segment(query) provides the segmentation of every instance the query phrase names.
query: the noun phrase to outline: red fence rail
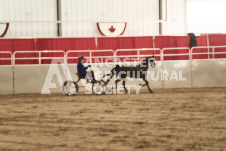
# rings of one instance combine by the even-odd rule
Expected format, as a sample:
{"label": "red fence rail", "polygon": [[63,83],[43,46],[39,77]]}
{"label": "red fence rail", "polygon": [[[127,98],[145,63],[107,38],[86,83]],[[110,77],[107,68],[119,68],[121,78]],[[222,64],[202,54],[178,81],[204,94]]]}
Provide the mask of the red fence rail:
{"label": "red fence rail", "polygon": [[66,53],[62,50],[56,50],[34,51],[16,51],[13,53],[9,51],[0,51],[0,65],[12,65],[33,64],[40,64],[63,63],[74,64],[78,62],[78,56],[82,55],[86,58],[85,62],[94,63],[105,63],[122,62],[124,57],[131,60],[129,61],[141,61],[143,58],[154,55],[157,61],[162,61],[183,60],[206,59],[226,59],[226,46],[210,46],[208,47],[194,47],[191,49],[187,47],[171,48],[162,48],[164,49],[156,48],[130,49],[119,49],[115,51],[113,50],[70,50]]}
{"label": "red fence rail", "polygon": [[13,59],[12,57],[13,63],[13,65],[24,64],[47,64],[56,63],[56,64],[60,62],[61,63],[65,63],[65,52],[60,50],[54,50],[50,51],[45,50],[47,51],[17,51],[13,53]]}
{"label": "red fence rail", "polygon": [[12,52],[8,51],[0,51],[0,65],[12,65],[13,64],[12,57],[13,59],[12,55]]}

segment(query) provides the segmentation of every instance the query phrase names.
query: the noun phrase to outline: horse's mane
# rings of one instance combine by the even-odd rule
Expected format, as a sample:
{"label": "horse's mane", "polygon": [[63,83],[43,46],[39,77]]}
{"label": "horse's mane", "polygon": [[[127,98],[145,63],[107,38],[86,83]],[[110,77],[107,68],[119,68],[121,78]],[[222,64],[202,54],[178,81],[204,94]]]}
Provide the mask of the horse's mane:
{"label": "horse's mane", "polygon": [[[148,61],[149,58],[154,58],[154,56],[149,56],[151,57],[146,57],[146,58],[142,60],[142,62],[138,65],[136,67],[146,70],[148,69]],[[141,67],[141,65],[145,65],[143,64],[147,65],[146,67]],[[144,62],[145,60],[145,64]]]}

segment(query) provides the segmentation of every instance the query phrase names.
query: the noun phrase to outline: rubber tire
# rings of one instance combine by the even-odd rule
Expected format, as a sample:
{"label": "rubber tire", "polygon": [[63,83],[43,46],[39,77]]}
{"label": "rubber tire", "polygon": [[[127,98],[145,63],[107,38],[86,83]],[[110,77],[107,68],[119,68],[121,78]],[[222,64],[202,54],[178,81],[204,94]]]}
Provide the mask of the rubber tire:
{"label": "rubber tire", "polygon": [[[107,89],[107,88],[106,89],[104,92],[99,94],[94,91],[94,83],[92,86],[92,92],[96,95],[102,95],[106,93]],[[105,87],[108,87],[107,86],[105,81],[102,80],[99,82],[103,82]]]}

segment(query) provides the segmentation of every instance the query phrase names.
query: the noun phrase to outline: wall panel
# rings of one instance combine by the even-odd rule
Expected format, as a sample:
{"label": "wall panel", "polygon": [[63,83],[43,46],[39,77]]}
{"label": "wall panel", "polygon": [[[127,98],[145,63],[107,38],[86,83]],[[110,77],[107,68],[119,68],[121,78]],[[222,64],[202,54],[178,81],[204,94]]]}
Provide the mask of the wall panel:
{"label": "wall panel", "polygon": [[[154,79],[151,78],[151,74],[148,75],[148,80],[150,83],[151,88],[155,89],[164,88],[174,88],[195,87],[226,86],[225,69],[226,59],[218,59],[210,60],[203,60],[181,61],[170,61],[164,62],[156,61],[156,68],[149,68],[149,71],[154,71]],[[24,93],[41,93],[50,65],[21,65],[23,66],[18,65],[14,67],[15,94]],[[13,94],[13,77],[12,66],[1,66],[0,69],[0,94]],[[186,78],[186,81],[178,81],[174,79],[166,81],[161,79],[162,71],[166,71],[171,74],[168,77],[172,76],[172,72],[175,71],[177,72],[177,76],[179,77],[179,71],[182,71],[182,78]],[[56,88],[50,90],[51,93],[57,92],[61,92],[61,84],[59,80],[56,75],[54,75],[51,82],[56,84]],[[77,80],[77,76],[75,74],[77,70],[75,63],[68,66],[73,80]],[[141,80],[130,81],[128,78],[126,84],[135,85],[143,84],[144,82]],[[62,78],[62,81],[65,81],[65,77],[62,66],[58,64],[58,68]],[[112,67],[100,66],[99,69],[105,73],[113,68]],[[109,85],[114,85],[114,80],[112,79]],[[81,87],[80,91],[83,91],[85,87]],[[83,86],[82,81],[78,85]],[[158,73],[160,78],[156,79],[158,75]],[[143,88],[146,89],[146,87]]]}
{"label": "wall panel", "polygon": [[[163,27],[162,32],[163,35],[186,34],[186,0],[163,0],[165,6],[165,2],[167,1],[167,9],[163,9],[163,15],[165,16],[166,10],[167,12],[167,17],[167,21],[163,23]],[[164,17],[162,18],[165,19],[166,17]]]}
{"label": "wall panel", "polygon": [[[10,23],[10,27],[7,34],[6,33],[6,37],[56,37],[57,35],[57,24],[55,23],[32,23],[32,21],[55,21],[57,20],[56,7],[56,0],[0,0],[0,20],[3,21],[14,21],[14,23]],[[31,23],[25,22],[22,21],[31,21]]]}
{"label": "wall panel", "polygon": [[5,94],[13,94],[13,67],[11,66],[0,66],[0,95]]}
{"label": "wall panel", "polygon": [[[96,24],[98,21],[107,22],[132,21],[128,22],[128,26],[125,32],[124,36],[137,36],[154,35],[159,34],[159,30],[158,23],[146,22],[149,21],[154,21],[159,20],[159,7],[158,0],[98,0],[62,0],[62,21],[79,21],[74,23],[62,23],[62,37],[71,37],[75,36],[80,37],[101,36],[97,28]],[[143,22],[136,22],[141,21]]]}
{"label": "wall panel", "polygon": [[226,64],[226,60],[224,59],[217,59],[213,60],[212,59],[208,60],[193,60],[192,63],[192,76],[193,86],[196,87],[202,87],[219,86],[225,86],[226,84],[225,68]]}

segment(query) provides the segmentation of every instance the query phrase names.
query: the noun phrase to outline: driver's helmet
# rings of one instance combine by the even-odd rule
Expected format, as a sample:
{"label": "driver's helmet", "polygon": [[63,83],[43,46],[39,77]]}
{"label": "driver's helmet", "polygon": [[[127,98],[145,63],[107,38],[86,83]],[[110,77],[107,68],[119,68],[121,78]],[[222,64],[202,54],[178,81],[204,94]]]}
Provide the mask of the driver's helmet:
{"label": "driver's helmet", "polygon": [[79,56],[78,59],[80,61],[81,61],[85,58],[83,56]]}

